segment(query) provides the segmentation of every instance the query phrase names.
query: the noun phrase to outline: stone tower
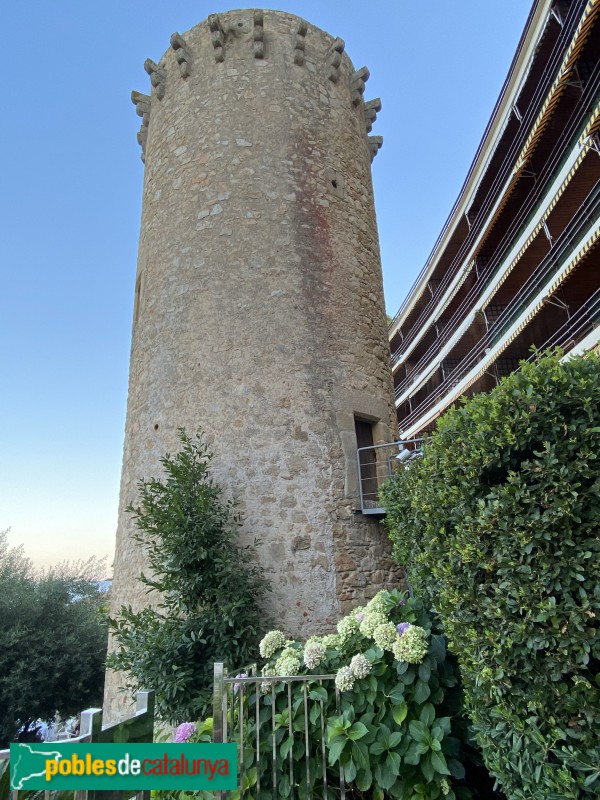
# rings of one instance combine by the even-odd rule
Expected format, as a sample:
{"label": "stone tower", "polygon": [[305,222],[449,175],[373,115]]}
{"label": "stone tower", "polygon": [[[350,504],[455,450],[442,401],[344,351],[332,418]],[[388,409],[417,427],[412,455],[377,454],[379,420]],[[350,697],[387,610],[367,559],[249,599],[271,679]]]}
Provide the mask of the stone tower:
{"label": "stone tower", "polygon": [[[145,61],[152,85],[151,95],[131,95],[142,121],[140,134],[145,170],[119,520],[112,595],[113,609],[129,603],[136,609],[148,602],[144,587],[136,581],[143,564],[131,535],[132,521],[123,509],[134,500],[138,479],[161,475],[159,457],[177,449],[177,427],[184,426],[190,434],[202,427],[213,449],[215,478],[239,499],[244,521],[242,536],[261,539],[259,553],[274,587],[271,612],[289,634],[302,635],[329,628],[341,612],[395,579],[384,532],[372,521],[357,513],[356,420],[371,426],[375,443],[394,440],[395,418],[370,163],[382,140],[368,135],[381,102],[363,102],[368,69],[355,70],[340,40],[292,15],[273,11],[242,10],[212,16],[183,35],[173,34],[170,47],[159,62]],[[114,676],[108,676],[108,716],[119,715]]]}

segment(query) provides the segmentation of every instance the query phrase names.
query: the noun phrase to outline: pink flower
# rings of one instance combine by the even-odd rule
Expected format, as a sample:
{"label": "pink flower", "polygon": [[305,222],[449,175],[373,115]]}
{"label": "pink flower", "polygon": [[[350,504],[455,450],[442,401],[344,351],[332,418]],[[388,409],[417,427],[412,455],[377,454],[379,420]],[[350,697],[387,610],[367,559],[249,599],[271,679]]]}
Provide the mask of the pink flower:
{"label": "pink flower", "polygon": [[191,722],[184,722],[179,725],[176,730],[174,738],[174,743],[185,743],[195,733],[197,729],[195,724]]}

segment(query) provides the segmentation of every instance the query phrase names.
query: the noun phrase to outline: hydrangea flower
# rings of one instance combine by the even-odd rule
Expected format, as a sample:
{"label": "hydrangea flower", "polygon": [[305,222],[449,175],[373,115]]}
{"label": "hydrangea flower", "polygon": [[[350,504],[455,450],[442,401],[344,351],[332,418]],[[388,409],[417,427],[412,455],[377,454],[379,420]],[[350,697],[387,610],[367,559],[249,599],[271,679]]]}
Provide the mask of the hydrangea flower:
{"label": "hydrangea flower", "polygon": [[[268,694],[271,690],[271,686],[273,685],[273,682],[267,681],[262,681],[259,687],[260,693],[264,695]],[[264,677],[270,677],[274,674],[271,668],[265,666],[261,671],[261,675]]]}
{"label": "hydrangea flower", "polygon": [[372,637],[376,628],[388,622],[387,617],[383,613],[367,610],[364,615],[364,617],[359,626],[360,633],[367,637]]}
{"label": "hydrangea flower", "polygon": [[338,622],[337,627],[338,632],[343,638],[347,638],[350,636],[359,632],[359,621],[353,613],[343,618]]}
{"label": "hydrangea flower", "polygon": [[412,624],[402,635],[398,637],[393,649],[394,657],[399,661],[405,661],[415,664],[422,662],[429,649],[427,640],[428,636],[427,632],[422,628]]}
{"label": "hydrangea flower", "polygon": [[320,665],[323,661],[325,659],[326,649],[325,645],[319,641],[306,642],[303,655],[304,663],[309,669],[314,669]]}
{"label": "hydrangea flower", "polygon": [[184,722],[179,725],[175,731],[174,740],[175,743],[185,743],[197,730],[196,725],[191,722]]}
{"label": "hydrangea flower", "polygon": [[292,648],[286,647],[281,653],[274,665],[275,675],[288,676],[296,675],[299,673],[301,666],[300,652]]}
{"label": "hydrangea flower", "polygon": [[270,659],[276,652],[284,647],[286,643],[286,637],[280,630],[274,630],[267,633],[261,641],[259,645],[259,650],[260,654],[263,658]]}
{"label": "hydrangea flower", "polygon": [[357,654],[351,659],[350,668],[354,676],[359,679],[367,677],[371,671],[371,663],[367,660],[365,656],[361,654]]}
{"label": "hydrangea flower", "polygon": [[354,686],[356,678],[350,666],[340,667],[336,675],[335,682],[337,688],[341,691],[351,691]]}
{"label": "hydrangea flower", "polygon": [[326,649],[339,649],[343,646],[343,641],[342,637],[338,634],[331,634],[324,636],[321,640]]}
{"label": "hydrangea flower", "polygon": [[411,627],[411,624],[407,622],[402,622],[396,626],[398,634],[401,636]]}
{"label": "hydrangea flower", "polygon": [[381,590],[367,603],[366,608],[367,611],[382,614],[387,617],[387,611],[388,605],[386,601],[386,598],[388,594],[385,590]]}
{"label": "hydrangea flower", "polygon": [[386,650],[392,651],[394,645],[399,636],[395,625],[391,622],[387,622],[378,626],[373,633],[373,638],[376,644],[383,649]]}

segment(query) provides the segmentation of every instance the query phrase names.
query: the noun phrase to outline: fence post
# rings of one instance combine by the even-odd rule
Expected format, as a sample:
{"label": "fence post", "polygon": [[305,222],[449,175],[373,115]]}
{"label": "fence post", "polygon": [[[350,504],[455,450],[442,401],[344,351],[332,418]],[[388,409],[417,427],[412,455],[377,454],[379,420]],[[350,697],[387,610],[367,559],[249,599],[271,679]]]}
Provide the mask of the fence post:
{"label": "fence post", "polygon": [[[224,687],[224,662],[214,662],[214,669],[213,698],[213,743],[224,743],[223,707]],[[224,790],[217,790],[215,793],[215,800],[224,800]]]}

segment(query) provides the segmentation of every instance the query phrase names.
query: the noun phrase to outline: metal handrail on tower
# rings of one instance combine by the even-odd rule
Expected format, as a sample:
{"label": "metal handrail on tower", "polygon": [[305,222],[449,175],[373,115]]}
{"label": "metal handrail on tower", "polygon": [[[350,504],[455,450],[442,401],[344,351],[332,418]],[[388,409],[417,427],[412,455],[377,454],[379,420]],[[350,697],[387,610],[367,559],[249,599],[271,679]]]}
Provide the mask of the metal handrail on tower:
{"label": "metal handrail on tower", "polygon": [[384,517],[387,511],[382,506],[379,497],[379,490],[382,484],[396,473],[400,469],[405,468],[422,456],[422,449],[423,437],[404,440],[400,440],[390,443],[361,447],[357,449],[358,484],[359,490],[359,506],[354,513],[361,513],[367,516]]}

